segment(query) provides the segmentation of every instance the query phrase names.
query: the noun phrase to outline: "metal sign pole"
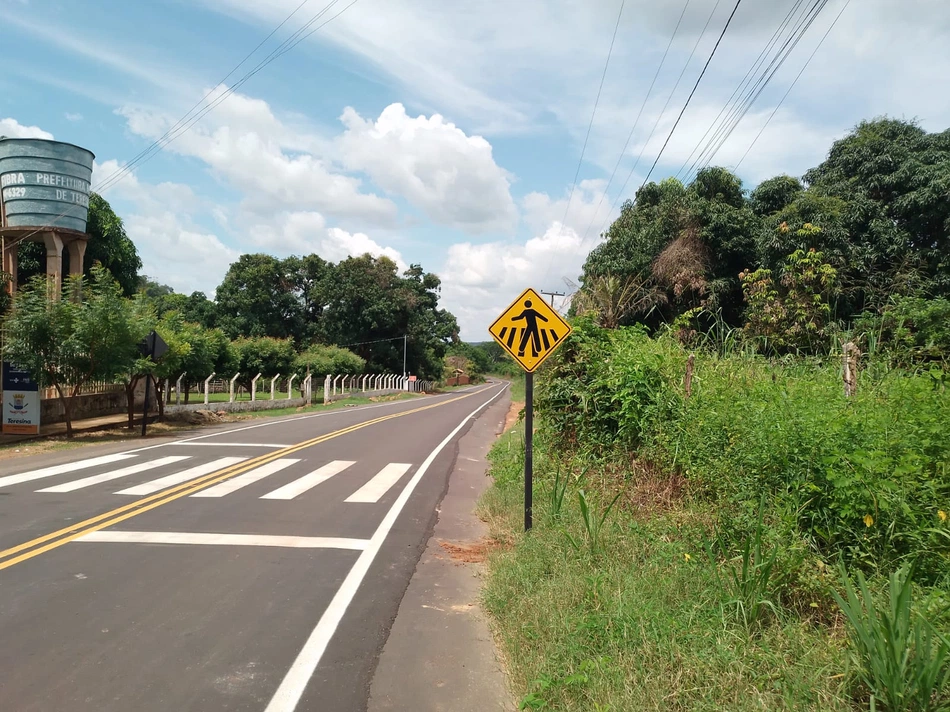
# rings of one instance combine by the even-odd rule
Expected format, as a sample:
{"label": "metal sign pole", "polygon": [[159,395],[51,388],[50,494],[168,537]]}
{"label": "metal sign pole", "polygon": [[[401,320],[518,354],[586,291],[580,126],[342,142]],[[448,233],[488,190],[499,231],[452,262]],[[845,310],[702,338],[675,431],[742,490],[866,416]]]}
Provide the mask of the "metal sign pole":
{"label": "metal sign pole", "polygon": [[[148,401],[150,393],[150,389],[151,377],[149,373],[146,373],[145,396],[143,406],[142,437],[146,437],[146,432],[148,408]],[[149,360],[152,361],[154,355],[156,343],[156,339],[151,334],[148,338],[149,351],[148,356]]]}
{"label": "metal sign pole", "polygon": [[526,533],[532,528],[533,510],[533,404],[534,376],[533,372],[526,372],[525,377],[525,469],[524,494],[524,525]]}

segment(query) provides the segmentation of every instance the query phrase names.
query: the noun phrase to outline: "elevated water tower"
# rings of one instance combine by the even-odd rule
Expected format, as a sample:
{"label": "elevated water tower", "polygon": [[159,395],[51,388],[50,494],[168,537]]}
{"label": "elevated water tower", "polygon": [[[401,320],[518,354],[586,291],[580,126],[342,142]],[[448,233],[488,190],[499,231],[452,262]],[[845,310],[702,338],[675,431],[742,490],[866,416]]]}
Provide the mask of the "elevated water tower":
{"label": "elevated water tower", "polygon": [[12,294],[16,289],[19,245],[26,241],[43,242],[46,248],[46,270],[57,296],[62,288],[63,249],[67,249],[70,274],[82,274],[85,251],[89,237],[86,233],[91,178],[94,154],[86,149],[71,144],[43,139],[24,139],[0,137],[0,237],[2,241],[2,270],[13,277],[8,289]]}

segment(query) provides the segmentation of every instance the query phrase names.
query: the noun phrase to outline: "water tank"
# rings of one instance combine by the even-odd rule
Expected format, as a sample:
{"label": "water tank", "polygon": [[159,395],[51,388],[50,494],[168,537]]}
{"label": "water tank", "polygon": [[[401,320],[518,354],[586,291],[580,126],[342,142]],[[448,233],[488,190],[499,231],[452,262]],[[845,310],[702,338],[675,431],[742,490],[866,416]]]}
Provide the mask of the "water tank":
{"label": "water tank", "polygon": [[0,137],[0,191],[4,228],[33,227],[63,228],[82,232],[86,231],[91,176],[94,154],[86,149],[70,144],[50,140]]}

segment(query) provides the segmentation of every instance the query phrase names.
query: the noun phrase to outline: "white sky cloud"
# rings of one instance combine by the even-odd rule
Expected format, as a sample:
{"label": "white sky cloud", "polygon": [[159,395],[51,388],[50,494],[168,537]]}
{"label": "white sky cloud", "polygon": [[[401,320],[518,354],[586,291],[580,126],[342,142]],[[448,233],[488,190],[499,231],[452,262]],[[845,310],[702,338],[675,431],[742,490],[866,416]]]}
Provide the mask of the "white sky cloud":
{"label": "white sky cloud", "polygon": [[350,169],[364,171],[378,185],[390,193],[399,195],[424,211],[435,222],[475,232],[511,230],[517,221],[517,211],[509,191],[509,176],[494,162],[491,143],[479,136],[469,136],[439,115],[410,117],[399,103],[386,107],[376,121],[364,119],[349,106],[340,117],[346,129],[340,139],[343,164]]}
{"label": "white sky cloud", "polygon": [[[587,251],[598,243],[594,240],[582,248],[581,237],[573,230],[556,223],[543,233],[524,242],[496,242],[477,244],[466,242],[451,246],[439,274],[443,281],[442,294],[445,308],[456,315],[464,340],[480,341],[489,339],[487,328],[503,309],[527,286],[570,292],[558,275],[578,276]],[[561,307],[556,299],[555,306]]]}
{"label": "white sky cloud", "polygon": [[50,140],[54,138],[52,134],[36,126],[26,126],[22,125],[12,118],[4,118],[0,120],[0,136],[5,136],[9,138],[38,138]]}

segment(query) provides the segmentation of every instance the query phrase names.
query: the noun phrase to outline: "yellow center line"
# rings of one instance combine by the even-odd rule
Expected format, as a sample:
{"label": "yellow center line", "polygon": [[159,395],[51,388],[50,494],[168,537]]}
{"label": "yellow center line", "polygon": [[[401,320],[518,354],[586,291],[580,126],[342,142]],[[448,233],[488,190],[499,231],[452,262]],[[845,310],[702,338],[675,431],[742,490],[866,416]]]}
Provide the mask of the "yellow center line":
{"label": "yellow center line", "polygon": [[[389,420],[444,406],[475,395],[482,391],[477,391],[434,404],[384,416],[360,423],[283,448],[216,471],[88,519],[84,521],[33,539],[0,552],[0,559],[8,559],[0,563],[0,570],[4,569],[63,545],[86,534],[100,530],[168,503],[287,455],[367,427]],[[12,558],[7,558],[26,550],[31,550]],[[47,542],[51,542],[39,548],[34,548]]]}

